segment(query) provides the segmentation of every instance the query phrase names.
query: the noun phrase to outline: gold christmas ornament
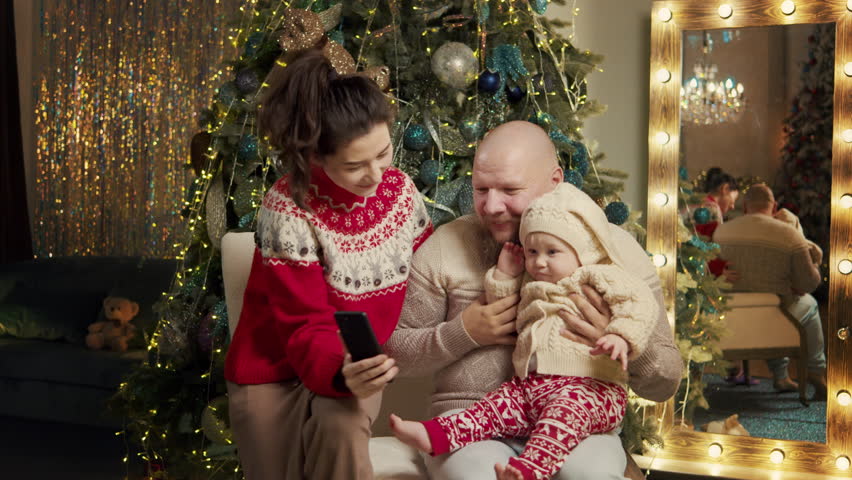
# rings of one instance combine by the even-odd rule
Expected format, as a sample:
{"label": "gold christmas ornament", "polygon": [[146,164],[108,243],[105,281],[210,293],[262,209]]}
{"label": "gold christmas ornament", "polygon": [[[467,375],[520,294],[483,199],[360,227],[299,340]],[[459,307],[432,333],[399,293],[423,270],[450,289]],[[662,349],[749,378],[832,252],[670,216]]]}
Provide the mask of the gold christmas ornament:
{"label": "gold christmas ornament", "polygon": [[320,39],[324,33],[323,25],[319,15],[311,11],[299,9],[287,9],[284,13],[283,31],[279,39],[280,46],[287,52],[305,50],[315,45]]}
{"label": "gold christmas ornament", "polygon": [[221,239],[227,231],[226,204],[226,194],[224,190],[221,173],[213,179],[208,189],[206,201],[206,212],[207,232],[211,243],[217,251],[221,246]]}
{"label": "gold christmas ornament", "polygon": [[441,82],[454,88],[463,89],[467,87],[475,81],[478,67],[477,60],[472,49],[465,44],[458,42],[447,42],[437,49],[434,53],[431,60],[431,67],[433,72]]}
{"label": "gold christmas ornament", "polygon": [[323,54],[331,63],[333,67],[339,75],[346,75],[355,73],[355,61],[349,53],[343,46],[336,42],[329,40],[323,49]]}
{"label": "gold christmas ornament", "polygon": [[365,69],[361,74],[373,80],[379,87],[383,91],[387,91],[390,86],[390,69],[386,66],[376,66]]}

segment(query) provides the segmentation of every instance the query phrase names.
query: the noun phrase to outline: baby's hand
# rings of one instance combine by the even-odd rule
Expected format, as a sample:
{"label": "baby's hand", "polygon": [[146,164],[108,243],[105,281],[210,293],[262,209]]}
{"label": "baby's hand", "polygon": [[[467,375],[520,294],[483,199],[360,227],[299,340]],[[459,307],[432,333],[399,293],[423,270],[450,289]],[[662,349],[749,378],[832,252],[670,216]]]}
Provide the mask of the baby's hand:
{"label": "baby's hand", "polygon": [[626,341],[621,337],[615,334],[607,334],[598,339],[595,346],[589,353],[593,355],[610,354],[611,360],[620,360],[623,370],[627,370],[627,356],[629,352],[629,347]]}
{"label": "baby's hand", "polygon": [[506,242],[503,247],[499,255],[497,263],[497,271],[510,278],[515,278],[522,274],[524,270],[524,256],[522,247],[510,242]]}

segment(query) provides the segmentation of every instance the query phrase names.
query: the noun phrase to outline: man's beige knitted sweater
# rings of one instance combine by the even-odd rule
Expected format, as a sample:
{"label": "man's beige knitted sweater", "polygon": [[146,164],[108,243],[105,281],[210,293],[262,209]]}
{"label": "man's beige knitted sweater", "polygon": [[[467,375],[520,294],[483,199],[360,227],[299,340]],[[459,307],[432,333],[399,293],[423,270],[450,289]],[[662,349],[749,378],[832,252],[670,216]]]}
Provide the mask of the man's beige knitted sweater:
{"label": "man's beige knitted sweater", "polygon": [[[513,376],[512,353],[515,347],[498,345],[480,346],[466,333],[460,315],[471,303],[484,294],[484,275],[495,264],[500,248],[475,216],[469,214],[437,229],[413,256],[407,294],[398,326],[384,350],[396,360],[403,376],[435,375],[430,415],[438,415],[452,409],[467,407]],[[646,253],[626,231],[612,224],[612,237],[628,270],[643,281],[652,291],[659,307],[657,316],[646,350],[628,365],[629,385],[640,397],[663,402],[671,397],[679,386],[683,363],[665,313],[659,278]]]}
{"label": "man's beige knitted sweater", "polygon": [[515,278],[500,280],[495,279],[496,267],[489,269],[485,279],[488,300],[503,298],[519,291],[521,295],[516,322],[518,337],[513,356],[515,375],[525,379],[530,370],[531,361],[535,355],[535,370],[540,374],[589,377],[621,384],[627,383],[627,374],[618,362],[605,355],[591,356],[590,347],[561,336],[559,332],[565,325],[558,312],[563,309],[579,315],[579,310],[569,296],[572,292],[582,295],[581,285],[588,284],[601,294],[612,312],[612,319],[604,332],[618,335],[626,341],[630,349],[629,360],[635,359],[644,351],[657,317],[657,305],[649,288],[620,267],[610,264],[596,264],[580,267],[571,275],[556,282],[534,281],[526,274]]}

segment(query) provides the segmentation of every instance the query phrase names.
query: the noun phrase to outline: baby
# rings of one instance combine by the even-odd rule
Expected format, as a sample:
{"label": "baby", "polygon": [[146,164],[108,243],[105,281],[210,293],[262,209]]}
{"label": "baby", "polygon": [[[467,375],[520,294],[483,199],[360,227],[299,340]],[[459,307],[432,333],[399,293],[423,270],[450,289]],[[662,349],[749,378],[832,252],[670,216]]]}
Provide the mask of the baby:
{"label": "baby", "polygon": [[[518,337],[513,356],[515,376],[466,410],[424,422],[405,421],[391,414],[391,428],[401,441],[432,455],[447,454],[473,442],[499,437],[529,437],[522,455],[509,459],[508,465],[496,464],[495,470],[499,479],[547,479],[559,471],[566,455],[589,435],[608,432],[616,428],[623,418],[626,404],[627,362],[642,353],[658,315],[657,304],[649,287],[626,270],[612,244],[609,224],[603,212],[591,198],[570,184],[564,183],[551,192],[532,202],[522,216],[519,236],[524,248],[508,243],[503,246],[496,266],[488,271],[484,281],[489,302],[521,291],[521,296],[516,323]],[[593,348],[560,335],[565,325],[558,313],[562,309],[580,315],[569,294],[583,295],[581,286],[587,283],[603,296],[612,313],[611,321]]]}

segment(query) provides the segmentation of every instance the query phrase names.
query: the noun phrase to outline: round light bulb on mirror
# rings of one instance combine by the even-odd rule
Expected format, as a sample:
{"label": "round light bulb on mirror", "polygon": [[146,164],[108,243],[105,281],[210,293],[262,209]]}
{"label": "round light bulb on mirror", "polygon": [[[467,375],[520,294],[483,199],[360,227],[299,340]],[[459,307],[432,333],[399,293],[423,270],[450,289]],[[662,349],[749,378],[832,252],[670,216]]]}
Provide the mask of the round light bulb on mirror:
{"label": "round light bulb on mirror", "polygon": [[850,467],[850,461],[849,457],[845,456],[838,456],[835,463],[838,469],[843,470],[848,470]]}
{"label": "round light bulb on mirror", "polygon": [[708,449],[708,455],[713,458],[717,458],[720,457],[723,451],[721,444],[717,443],[711,443]]}
{"label": "round light bulb on mirror", "polygon": [[847,0],[847,10],[852,11],[852,0]]}
{"label": "round light bulb on mirror", "polygon": [[658,18],[661,22],[667,22],[671,20],[673,16],[673,15],[672,11],[668,8],[666,7],[662,7],[664,8],[659,9],[657,14]]}
{"label": "round light bulb on mirror", "polygon": [[781,3],[781,11],[786,15],[790,15],[795,12],[796,8],[795,4],[792,0],[787,0]]}
{"label": "round light bulb on mirror", "polygon": [[843,259],[845,260],[841,260],[838,264],[838,271],[842,274],[846,275],[850,273],[852,273],[852,261],[851,261],[847,259]]}
{"label": "round light bulb on mirror", "polygon": [[842,140],[846,143],[852,143],[852,129],[845,129],[841,134],[841,136]]}
{"label": "round light bulb on mirror", "polygon": [[732,16],[733,12],[733,8],[728,4],[723,4],[718,8],[718,13],[721,18],[726,19]]}
{"label": "round light bulb on mirror", "polygon": [[653,198],[653,200],[656,205],[661,207],[666,205],[667,204],[669,200],[669,196],[662,192],[658,192],[660,193],[655,194]]}
{"label": "round light bulb on mirror", "polygon": [[848,194],[845,194],[840,197],[839,205],[840,203],[841,208],[847,209],[852,208],[852,195]]}
{"label": "round light bulb on mirror", "polygon": [[838,403],[842,406],[849,406],[852,402],[852,394],[846,390],[842,390],[837,393],[836,398]]}
{"label": "round light bulb on mirror", "polygon": [[656,79],[661,83],[666,83],[670,81],[671,79],[671,73],[668,69],[662,68],[656,71]]}
{"label": "round light bulb on mirror", "polygon": [[656,134],[655,137],[656,142],[660,145],[664,145],[668,144],[670,140],[670,136],[668,133],[661,131]]}
{"label": "round light bulb on mirror", "polygon": [[773,449],[770,453],[769,457],[771,462],[775,464],[779,464],[783,462],[785,456],[784,452],[780,449]]}
{"label": "round light bulb on mirror", "polygon": [[667,259],[665,255],[659,254],[654,254],[652,257],[652,261],[655,266],[658,267],[662,267],[666,265],[667,261]]}
{"label": "round light bulb on mirror", "polygon": [[852,77],[852,62],[847,62],[844,66],[844,74],[848,77]]}

